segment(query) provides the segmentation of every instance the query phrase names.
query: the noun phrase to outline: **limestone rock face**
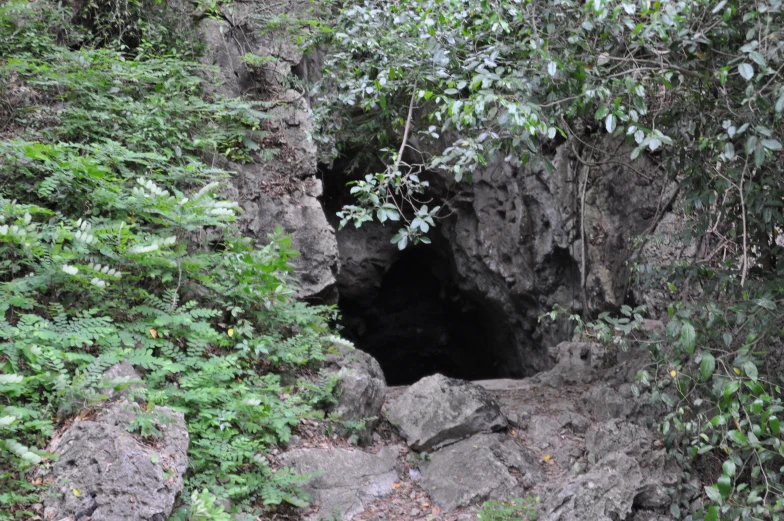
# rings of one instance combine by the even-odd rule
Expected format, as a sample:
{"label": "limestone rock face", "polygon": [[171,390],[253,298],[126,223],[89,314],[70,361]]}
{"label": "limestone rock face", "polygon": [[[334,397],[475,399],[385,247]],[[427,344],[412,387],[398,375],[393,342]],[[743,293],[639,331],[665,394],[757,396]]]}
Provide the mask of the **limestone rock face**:
{"label": "limestone rock face", "polygon": [[163,435],[153,446],[145,445],[127,431],[126,427],[142,412],[138,405],[123,400],[102,413],[95,419],[75,423],[58,439],[53,442],[50,450],[58,454],[60,459],[52,466],[53,486],[44,497],[46,519],[85,518],[118,521],[165,521],[171,513],[177,496],[183,488],[182,476],[186,470],[188,462],[187,453],[189,438],[183,415],[164,407],[157,407],[154,411],[167,419],[158,425]]}
{"label": "limestone rock face", "polygon": [[[210,17],[202,23],[201,30],[209,50],[203,62],[218,67],[222,83],[215,94],[230,97],[246,97],[251,100],[272,101],[262,130],[266,135],[263,148],[274,153],[273,157],[246,164],[236,164],[215,158],[217,165],[237,174],[230,181],[227,195],[238,201],[245,211],[240,217],[240,226],[244,234],[266,245],[270,233],[280,226],[284,232],[292,235],[292,246],[302,254],[293,260],[296,278],[300,287],[297,297],[336,303],[335,277],[339,270],[338,253],[334,230],[327,220],[319,199],[322,195],[322,184],[317,178],[317,148],[311,137],[313,131],[312,114],[308,99],[299,92],[286,89],[282,81],[303,58],[303,53],[289,38],[262,29],[259,25],[260,11],[266,16],[278,14],[294,15],[310,7],[307,1],[290,0],[271,6],[250,2],[232,5],[232,11],[219,20]],[[261,71],[248,65],[241,59],[247,53],[273,58]]]}
{"label": "limestone rock face", "polygon": [[[633,251],[633,237],[652,232],[666,215],[677,188],[664,185],[653,162],[643,157],[627,167],[630,149],[609,137],[596,145],[603,151],[602,166],[593,167],[587,177],[570,146],[559,146],[550,158],[554,171],[548,172],[543,162],[533,158],[524,168],[515,168],[500,160],[472,173],[473,182],[453,183],[448,177],[433,173],[428,178],[435,201],[449,200],[449,215],[436,223],[431,248],[437,250],[457,288],[479,308],[489,310],[492,334],[487,345],[512,343],[515,355],[504,355],[504,363],[493,377],[525,377],[550,368],[553,362],[546,348],[569,339],[573,328],[564,317],[554,322],[538,318],[558,304],[578,313],[583,307],[582,284],[585,280],[585,304],[593,315],[626,302],[629,268],[626,262]],[[401,257],[387,244],[396,227],[374,225],[338,232],[339,253],[351,268],[339,276],[339,290],[359,302],[372,301],[383,277]],[[581,210],[581,191],[585,184],[585,208]],[[327,183],[345,183],[338,175]]]}
{"label": "limestone rock face", "polygon": [[439,450],[430,455],[430,461],[422,465],[422,485],[428,492],[434,503],[445,511],[449,511],[489,499],[498,500],[505,500],[523,495],[525,490],[542,480],[542,476],[533,457],[513,439],[502,433],[479,434]]}
{"label": "limestone rock face", "polygon": [[319,505],[319,513],[314,519],[322,519],[331,515],[336,507],[340,511],[341,519],[349,519],[363,510],[364,504],[375,499],[385,497],[392,493],[394,483],[398,480],[397,463],[397,452],[392,448],[386,447],[375,454],[363,451],[339,448],[321,449],[295,449],[282,455],[281,461],[284,465],[292,467],[300,474],[316,474],[304,484],[303,489],[310,495],[312,502]]}
{"label": "limestone rock face", "polygon": [[377,361],[370,355],[358,349],[349,349],[336,344],[339,353],[327,355],[328,368],[327,372],[336,375],[339,381],[336,391],[338,403],[331,411],[338,414],[341,420],[361,420],[375,416],[376,420],[366,423],[366,429],[358,434],[360,443],[369,441],[372,430],[381,416],[381,410],[384,403],[387,388],[383,372]]}
{"label": "limestone rock face", "polygon": [[556,486],[552,494],[542,501],[545,511],[542,517],[543,521],[608,521],[623,520],[631,517],[634,500],[643,482],[642,472],[636,460],[620,452],[615,452],[600,461],[590,472],[562,485]]}
{"label": "limestone rock face", "polygon": [[423,379],[413,385],[391,403],[387,411],[387,418],[398,428],[410,447],[417,451],[429,451],[461,440],[478,433],[496,431],[506,427],[508,422],[501,412],[497,403],[485,389],[477,385],[437,374]]}

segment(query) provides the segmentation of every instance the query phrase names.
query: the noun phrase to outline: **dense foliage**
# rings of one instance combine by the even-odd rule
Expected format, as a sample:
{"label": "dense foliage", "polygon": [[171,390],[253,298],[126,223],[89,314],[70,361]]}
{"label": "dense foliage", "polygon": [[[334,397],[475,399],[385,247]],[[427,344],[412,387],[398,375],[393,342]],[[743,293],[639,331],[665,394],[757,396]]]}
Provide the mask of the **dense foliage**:
{"label": "dense foliage", "polygon": [[[157,436],[161,420],[154,407],[161,404],[184,412],[191,439],[188,488],[194,511],[179,514],[189,519],[225,519],[213,496],[231,499],[237,509],[248,511],[283,502],[302,503],[295,476],[286,470],[272,471],[263,455],[267,446],[290,437],[290,428],[330,396],[329,382],[296,377],[298,369],[323,358],[330,310],[294,302],[289,260],[295,255],[289,238],[277,232],[266,245],[257,245],[241,235],[234,224],[239,206],[219,197],[221,179],[229,175],[202,162],[213,153],[240,153],[248,161],[255,156],[241,144],[260,136],[260,123],[267,117],[266,104],[204,96],[202,84],[212,73],[180,53],[179,41],[160,37],[130,50],[118,32],[89,33],[70,26],[70,14],[52,3],[13,1],[0,6],[0,95],[11,110],[0,146],[0,519],[23,519],[33,514],[23,509],[43,491],[26,470],[53,457],[42,450],[61,421],[100,402],[111,389],[139,383],[123,378],[104,382],[102,372],[124,359],[143,371],[143,388],[132,391],[147,411],[131,426],[141,437]],[[285,383],[280,376],[283,368],[291,375]],[[165,25],[150,34],[165,34]],[[112,34],[116,45],[104,45]]]}
{"label": "dense foliage", "polygon": [[[780,232],[784,219],[782,157],[784,98],[784,25],[780,0],[371,0],[346,3],[328,39],[333,51],[327,59],[321,97],[332,110],[321,120],[325,133],[333,139],[334,152],[361,150],[363,163],[387,165],[354,183],[357,204],[343,208],[343,224],[395,220],[404,223],[394,240],[402,248],[422,240],[437,221],[438,213],[424,204],[425,173],[439,170],[470,181],[472,171],[502,160],[522,168],[533,155],[549,170],[553,146],[565,142],[585,168],[582,186],[591,182],[591,169],[614,159],[592,143],[609,134],[630,145],[629,176],[637,175],[632,161],[644,153],[660,166],[660,175],[680,189],[679,206],[686,219],[683,238],[698,244],[697,254],[663,267],[635,258],[638,284],[667,284],[672,296],[665,336],[646,343],[655,357],[651,370],[641,372],[636,391],[646,391],[669,412],[660,426],[673,454],[696,475],[699,462],[709,457],[721,463],[718,474],[704,476],[706,509],[692,515],[687,505],[672,504],[672,516],[688,519],[780,519],[784,508],[784,448],[781,442],[782,381],[776,365],[784,323]],[[586,329],[612,341],[637,321],[628,308],[625,317],[611,319],[606,315]]]}

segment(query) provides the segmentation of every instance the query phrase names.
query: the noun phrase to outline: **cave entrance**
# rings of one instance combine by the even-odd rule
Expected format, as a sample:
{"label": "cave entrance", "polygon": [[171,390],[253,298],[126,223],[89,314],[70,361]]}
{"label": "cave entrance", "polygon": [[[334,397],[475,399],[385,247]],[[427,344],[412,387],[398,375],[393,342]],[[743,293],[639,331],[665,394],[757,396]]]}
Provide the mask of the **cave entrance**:
{"label": "cave entrance", "polygon": [[461,291],[450,275],[449,264],[433,246],[408,249],[386,272],[379,287],[373,293],[340,298],[342,334],[355,343],[356,347],[373,355],[380,362],[389,385],[407,385],[431,374],[440,373],[451,377],[473,380],[520,376],[521,365],[508,327],[501,323],[502,314],[484,305],[476,298]]}

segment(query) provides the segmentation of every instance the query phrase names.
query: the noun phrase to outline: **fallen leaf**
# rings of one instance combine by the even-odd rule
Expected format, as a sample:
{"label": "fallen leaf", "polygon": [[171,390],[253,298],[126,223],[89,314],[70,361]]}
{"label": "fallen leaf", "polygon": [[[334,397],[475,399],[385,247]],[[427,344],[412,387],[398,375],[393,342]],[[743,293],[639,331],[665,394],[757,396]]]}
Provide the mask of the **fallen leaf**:
{"label": "fallen leaf", "polygon": [[135,501],[133,497],[131,496],[129,499],[130,503],[134,503],[134,501]]}
{"label": "fallen leaf", "polygon": [[544,461],[546,462],[550,460],[551,458],[551,456],[549,455],[545,455],[543,458]]}
{"label": "fallen leaf", "polygon": [[401,486],[401,484],[400,483],[396,483],[392,485],[393,490],[398,490]]}
{"label": "fallen leaf", "polygon": [[678,373],[674,370],[671,370],[670,373],[671,377],[675,378],[677,374]]}
{"label": "fallen leaf", "polygon": [[229,328],[227,332],[227,333],[229,337],[233,337],[234,331],[234,329],[233,328]]}
{"label": "fallen leaf", "polygon": [[741,373],[740,369],[736,368],[734,368],[734,372],[738,375],[742,374]]}
{"label": "fallen leaf", "polygon": [[157,337],[157,330],[155,329],[150,329],[149,331],[153,339],[156,339]]}
{"label": "fallen leaf", "polygon": [[81,490],[77,488],[74,488],[72,491],[73,495],[77,497],[80,497],[81,495]]}

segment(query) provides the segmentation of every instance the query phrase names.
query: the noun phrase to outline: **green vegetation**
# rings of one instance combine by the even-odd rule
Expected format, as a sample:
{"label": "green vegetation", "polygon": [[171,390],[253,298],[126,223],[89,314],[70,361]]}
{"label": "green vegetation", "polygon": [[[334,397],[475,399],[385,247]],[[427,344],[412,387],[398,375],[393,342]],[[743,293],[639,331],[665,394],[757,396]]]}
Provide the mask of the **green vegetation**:
{"label": "green vegetation", "polygon": [[[41,490],[31,485],[27,470],[53,456],[42,451],[60,419],[101,401],[106,387],[128,387],[129,381],[100,382],[103,371],[123,359],[144,369],[144,388],[133,393],[147,408],[130,428],[144,436],[158,435],[155,405],[166,405],[185,413],[191,440],[190,471],[186,478],[193,511],[181,513],[189,519],[228,519],[211,497],[230,498],[237,509],[251,511],[287,502],[302,504],[295,474],[270,469],[264,456],[266,446],[288,439],[291,427],[331,394],[330,384],[297,377],[300,369],[322,360],[329,343],[326,324],[333,311],[294,302],[289,260],[296,255],[287,237],[277,232],[266,245],[257,245],[242,236],[234,223],[239,205],[219,198],[220,179],[228,175],[202,161],[211,154],[239,150],[252,160],[255,152],[241,145],[261,136],[260,125],[268,117],[266,104],[204,96],[202,85],[212,72],[189,58],[191,47],[163,37],[165,25],[131,51],[122,37],[132,29],[99,23],[100,33],[90,33],[66,23],[70,15],[53,3],[13,1],[0,6],[0,46],[3,108],[16,111],[3,129],[12,136],[0,142],[0,438],[0,519],[23,519],[32,514],[26,510]],[[10,106],[9,97],[31,93],[27,104]],[[133,2],[139,10],[156,7]]]}
{"label": "green vegetation", "polygon": [[[774,365],[784,329],[781,229],[784,224],[784,194],[782,116],[784,112],[784,24],[780,0],[402,0],[372,0],[346,4],[338,14],[334,31],[326,35],[332,51],[327,58],[322,99],[329,112],[322,126],[338,150],[360,151],[356,163],[386,165],[355,183],[356,204],[343,207],[343,223],[358,226],[373,219],[399,221],[403,225],[393,240],[401,248],[426,240],[442,209],[428,209],[422,172],[438,170],[469,181],[473,170],[504,161],[520,168],[534,156],[550,170],[551,147],[565,141],[582,164],[581,187],[590,182],[592,168],[611,161],[597,144],[609,134],[630,146],[630,162],[644,154],[660,166],[661,177],[678,186],[686,223],[684,234],[709,253],[665,267],[648,264],[639,255],[634,258],[636,284],[665,286],[672,293],[666,335],[645,344],[655,363],[639,375],[636,391],[648,390],[653,401],[669,411],[659,426],[671,452],[688,470],[682,487],[698,472],[692,466],[705,454],[724,463],[705,489],[706,510],[692,516],[687,505],[671,505],[672,516],[689,519],[780,519],[784,508],[781,377]],[[629,309],[618,319],[604,313],[596,323],[584,316],[583,331],[612,342],[643,319]],[[640,245],[656,239],[643,236]]]}
{"label": "green vegetation", "polygon": [[[204,94],[214,72],[197,61],[202,50],[187,22],[154,0],[86,1],[76,16],[53,1],[10,0],[0,5],[0,424],[0,519],[25,519],[41,491],[28,480],[32,468],[54,457],[43,450],[60,419],[101,402],[107,388],[132,385],[127,379],[101,383],[102,372],[122,359],[144,369],[144,387],[132,393],[147,409],[131,427],[144,437],[158,435],[156,404],[184,411],[192,441],[185,508],[177,519],[226,519],[217,499],[229,498],[237,510],[255,512],[286,502],[301,506],[297,475],[269,468],[263,454],[268,446],[288,439],[292,426],[330,398],[333,384],[306,377],[330,346],[327,324],[334,310],[294,302],[290,239],[279,232],[257,245],[240,234],[234,221],[240,206],[219,196],[224,173],[206,159],[218,154],[238,162],[261,161],[272,153],[259,147],[271,104]],[[644,155],[659,164],[662,177],[678,185],[689,238],[699,238],[702,251],[718,253],[656,267],[635,256],[635,283],[665,286],[672,299],[665,334],[644,343],[654,357],[633,388],[667,411],[658,425],[670,452],[687,470],[680,487],[688,487],[702,457],[718,458],[721,467],[704,491],[706,508],[692,515],[687,505],[672,503],[670,513],[677,519],[781,519],[784,508],[781,376],[772,364],[784,332],[784,265],[780,237],[784,214],[782,115],[784,111],[784,25],[780,0],[370,0],[344,3],[329,21],[269,19],[270,27],[317,27],[315,42],[330,47],[319,97],[320,145],[327,156],[358,149],[357,163],[385,165],[351,186],[358,203],[343,209],[342,223],[358,226],[373,219],[402,223],[394,240],[401,249],[428,240],[444,209],[422,202],[429,187],[422,174],[436,169],[470,182],[472,171],[503,160],[521,168],[534,156],[549,169],[551,147],[566,141],[584,166],[583,188],[590,181],[591,167],[606,161],[596,144],[608,134],[630,145],[632,160]],[[576,317],[585,335],[617,343],[643,321],[641,310],[623,307],[620,316]],[[485,504],[481,519],[533,519],[530,501]],[[275,58],[248,54],[242,60],[251,69],[271,64]],[[218,2],[199,3],[206,17],[217,15]]]}
{"label": "green vegetation", "polygon": [[528,497],[526,498],[516,498],[505,502],[493,501],[488,501],[484,503],[478,513],[478,518],[482,521],[535,521],[538,517],[537,509],[538,497]]}

